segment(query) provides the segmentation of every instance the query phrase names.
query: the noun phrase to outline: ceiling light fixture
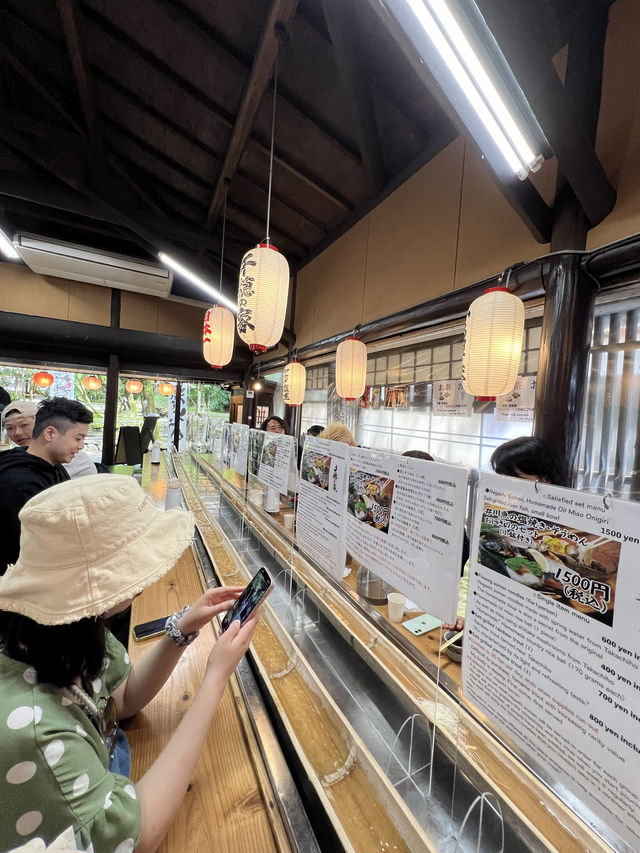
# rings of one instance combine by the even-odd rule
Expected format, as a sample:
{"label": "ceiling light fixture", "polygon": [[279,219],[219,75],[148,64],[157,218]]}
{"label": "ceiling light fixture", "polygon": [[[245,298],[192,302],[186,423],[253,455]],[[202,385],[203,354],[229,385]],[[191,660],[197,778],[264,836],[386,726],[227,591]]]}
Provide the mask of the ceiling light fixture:
{"label": "ceiling light fixture", "polygon": [[162,263],[169,267],[192,283],[199,287],[211,297],[213,301],[221,302],[229,308],[232,312],[237,313],[238,309],[236,304],[221,293],[179,262],[160,250],[158,257]]}
{"label": "ceiling light fixture", "polygon": [[7,258],[11,260],[18,260],[21,258],[15,249],[12,242],[0,228],[0,252]]}
{"label": "ceiling light fixture", "polygon": [[[463,10],[455,0],[388,0],[388,4],[447,97],[489,161],[499,174],[503,174],[505,162],[511,174],[515,174],[522,180],[539,169],[544,159],[543,151],[549,147],[525,98],[473,0],[466,3]],[[470,25],[464,29],[459,22],[467,19]],[[497,149],[500,155],[500,162],[493,156]],[[425,43],[422,33],[426,34],[431,44]],[[415,25],[417,20],[420,30]]]}

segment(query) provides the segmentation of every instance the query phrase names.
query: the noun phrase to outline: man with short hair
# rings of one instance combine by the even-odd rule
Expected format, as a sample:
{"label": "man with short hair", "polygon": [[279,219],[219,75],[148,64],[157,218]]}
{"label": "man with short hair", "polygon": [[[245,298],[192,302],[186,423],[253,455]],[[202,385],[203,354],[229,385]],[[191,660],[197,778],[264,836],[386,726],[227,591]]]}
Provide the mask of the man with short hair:
{"label": "man with short hair", "polygon": [[30,498],[49,487],[70,478],[62,463],[69,463],[83,447],[89,426],[93,419],[92,413],[79,402],[60,397],[54,397],[41,403],[38,407],[31,440],[27,448],[18,447],[0,454],[0,570],[0,575],[5,573],[7,566],[15,563],[19,552],[20,530],[19,512]]}

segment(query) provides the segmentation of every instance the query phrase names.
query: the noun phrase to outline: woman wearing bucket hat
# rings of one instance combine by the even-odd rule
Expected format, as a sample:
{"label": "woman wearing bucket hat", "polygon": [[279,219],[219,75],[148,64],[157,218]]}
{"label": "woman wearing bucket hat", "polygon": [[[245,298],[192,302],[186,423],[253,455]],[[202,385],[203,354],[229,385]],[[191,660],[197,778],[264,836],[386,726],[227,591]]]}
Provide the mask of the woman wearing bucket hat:
{"label": "woman wearing bucket hat", "polygon": [[94,475],[56,485],[32,498],[19,513],[22,527],[20,557],[0,581],[0,793],[3,814],[0,823],[0,850],[17,847],[36,837],[50,843],[71,826],[79,849],[120,853],[154,850],[168,829],[185,792],[229,676],[249,646],[257,621],[257,612],[242,627],[236,620],[215,643],[199,690],[171,739],[152,767],[135,786],[119,767],[110,766],[110,751],[123,742],[114,721],[132,716],[152,699],[171,674],[184,648],[214,616],[227,610],[242,588],[211,589],[191,607],[174,616],[166,637],[132,668],[126,651],[105,628],[104,620],[127,606],[135,595],[168,572],[192,540],[193,524],[190,514],[178,508],[163,513],[157,510],[132,477]]}

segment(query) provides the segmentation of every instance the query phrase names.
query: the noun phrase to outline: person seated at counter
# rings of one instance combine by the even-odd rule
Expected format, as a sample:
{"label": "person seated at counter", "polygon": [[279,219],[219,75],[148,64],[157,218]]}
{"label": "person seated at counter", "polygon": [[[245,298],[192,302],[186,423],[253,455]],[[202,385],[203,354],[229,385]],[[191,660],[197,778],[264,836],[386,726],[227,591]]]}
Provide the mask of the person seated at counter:
{"label": "person seated at counter", "polygon": [[8,850],[37,837],[47,845],[72,826],[78,849],[104,853],[155,850],[168,829],[183,798],[228,679],[249,646],[257,623],[257,612],[241,626],[237,620],[214,643],[200,687],[169,742],[145,775],[135,784],[130,780],[128,744],[116,721],[133,716],[157,694],[178,663],[183,652],[215,615],[227,610],[243,589],[238,587],[209,589],[194,605],[168,618],[166,635],[133,667],[126,651],[105,626],[105,619],[127,607],[136,595],[166,574],[193,540],[193,516],[180,508],[159,512],[132,477],[95,475],[53,486],[28,501],[20,515],[22,530],[19,559],[0,580],[0,720],[0,793],[4,811],[0,826],[0,850]]}
{"label": "person seated at counter", "polygon": [[265,419],[260,428],[263,431],[287,435],[286,425],[283,419],[278,416],[272,415]]}
{"label": "person seated at counter", "polygon": [[55,397],[42,402],[38,408],[32,435],[27,447],[17,447],[0,454],[0,525],[2,532],[0,543],[0,575],[4,574],[8,565],[18,558],[20,536],[19,511],[30,498],[49,487],[69,479],[69,474],[62,463],[69,463],[82,448],[93,416],[89,410],[79,402],[60,397]]}
{"label": "person seated at counter", "polygon": [[306,431],[305,435],[311,437],[318,437],[322,433],[325,428],[324,426],[315,424],[309,427]]}
{"label": "person seated at counter", "polygon": [[335,421],[329,425],[319,434],[319,438],[342,442],[354,447],[358,446],[354,437],[350,430],[344,425],[336,421]]}
{"label": "person seated at counter", "polygon": [[[567,476],[565,464],[549,444],[542,439],[530,436],[522,436],[506,442],[495,449],[490,459],[490,463],[494,471],[501,475],[562,486],[567,486]],[[455,623],[442,625],[445,630],[462,630],[465,624],[466,598],[468,583],[468,566],[460,584],[460,594],[458,604],[458,615]]]}

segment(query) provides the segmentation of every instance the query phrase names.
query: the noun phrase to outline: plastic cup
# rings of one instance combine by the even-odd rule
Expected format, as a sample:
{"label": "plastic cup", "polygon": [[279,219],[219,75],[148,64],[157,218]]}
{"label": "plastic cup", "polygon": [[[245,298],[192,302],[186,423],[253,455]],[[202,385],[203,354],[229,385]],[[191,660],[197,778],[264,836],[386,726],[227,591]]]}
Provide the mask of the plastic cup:
{"label": "plastic cup", "polygon": [[388,612],[390,621],[395,622],[401,622],[403,618],[406,601],[406,596],[399,593],[393,592],[387,594]]}
{"label": "plastic cup", "polygon": [[182,496],[179,479],[177,478],[170,478],[167,483],[167,488],[165,500],[165,511],[181,505],[181,500]]}
{"label": "plastic cup", "polygon": [[286,530],[292,532],[294,529],[294,525],[295,517],[293,513],[287,513],[283,515],[284,525]]}

